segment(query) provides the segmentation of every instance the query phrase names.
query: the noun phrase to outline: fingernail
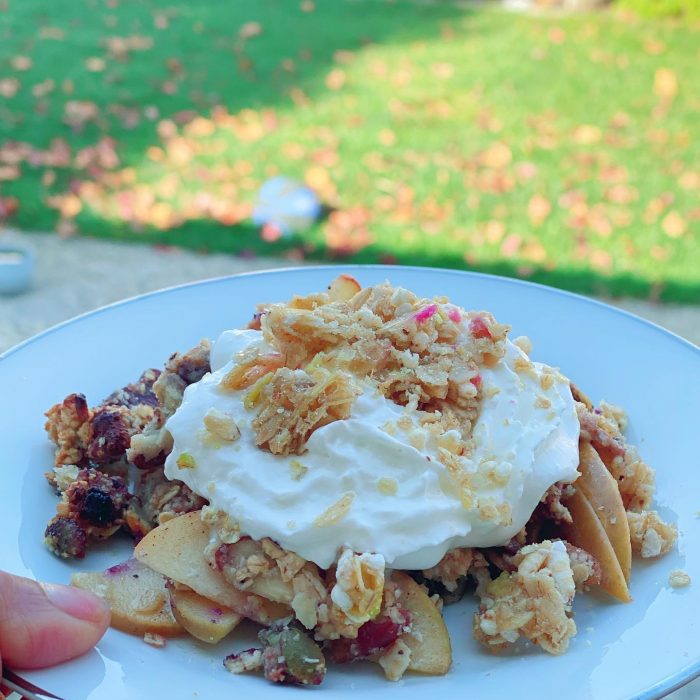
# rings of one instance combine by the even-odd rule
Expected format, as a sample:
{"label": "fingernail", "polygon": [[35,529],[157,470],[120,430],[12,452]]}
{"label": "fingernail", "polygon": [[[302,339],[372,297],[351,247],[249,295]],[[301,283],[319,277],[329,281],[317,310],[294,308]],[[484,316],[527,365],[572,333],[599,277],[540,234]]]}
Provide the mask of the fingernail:
{"label": "fingernail", "polygon": [[63,612],[76,618],[90,622],[99,622],[103,620],[108,608],[102,599],[91,593],[74,587],[54,584],[41,584],[47,597],[51,604]]}

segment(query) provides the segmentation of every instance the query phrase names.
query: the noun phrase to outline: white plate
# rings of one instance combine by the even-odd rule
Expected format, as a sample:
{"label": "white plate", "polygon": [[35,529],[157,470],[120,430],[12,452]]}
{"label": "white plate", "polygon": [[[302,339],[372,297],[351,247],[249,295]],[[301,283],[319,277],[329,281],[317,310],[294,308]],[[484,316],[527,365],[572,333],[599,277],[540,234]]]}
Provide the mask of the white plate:
{"label": "white plate", "polygon": [[[319,692],[331,697],[350,697],[359,691],[378,697],[417,698],[458,693],[472,697],[540,697],[545,694],[570,698],[656,698],[700,674],[700,519],[700,473],[697,462],[698,417],[700,413],[700,351],[688,343],[636,317],[583,298],[544,287],[497,277],[437,270],[388,267],[348,267],[364,286],[388,279],[426,296],[444,294],[465,308],[489,310],[513,327],[512,337],[525,333],[534,341],[534,358],[558,366],[595,400],[603,398],[628,408],[631,440],[657,470],[657,506],[663,516],[679,524],[680,534],[677,550],[655,563],[635,563],[631,587],[634,603],[614,604],[589,595],[577,598],[576,622],[580,632],[565,655],[557,658],[532,649],[524,656],[492,657],[471,640],[470,621],[475,602],[469,599],[446,609],[454,650],[454,665],[448,676],[437,678],[408,676],[396,685],[383,680],[378,667],[365,665],[332,668]],[[95,404],[112,390],[136,378],[145,367],[160,367],[170,353],[247,322],[257,301],[276,301],[321,289],[339,272],[338,268],[303,268],[225,278],[166,290],[107,307],[54,328],[8,352],[0,361],[3,519],[0,535],[3,569],[54,582],[67,582],[73,570],[99,570],[127,556],[128,544],[111,541],[79,563],[65,563],[48,554],[41,536],[57,500],[41,476],[51,463],[52,453],[42,427],[44,410],[72,391],[81,391]],[[37,684],[71,700],[86,698],[159,698],[180,699],[230,697],[280,698],[302,690],[271,686],[257,676],[232,676],[222,669],[221,659],[240,644],[235,638],[212,649],[188,639],[169,643],[165,650],[154,649],[135,638],[110,630],[93,653],[59,668],[27,674]],[[688,589],[674,590],[668,586],[668,573],[676,567],[688,571],[695,581]]]}

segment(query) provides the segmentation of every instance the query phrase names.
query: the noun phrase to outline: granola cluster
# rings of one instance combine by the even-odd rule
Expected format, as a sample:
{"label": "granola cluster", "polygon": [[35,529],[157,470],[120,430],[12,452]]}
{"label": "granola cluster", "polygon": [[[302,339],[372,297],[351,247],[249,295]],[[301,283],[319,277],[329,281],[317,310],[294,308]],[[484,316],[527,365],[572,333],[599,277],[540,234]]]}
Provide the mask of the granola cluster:
{"label": "granola cluster", "polygon": [[155,369],[146,370],[137,381],[115,391],[96,407],[90,409],[84,394],[71,394],[47,412],[46,431],[56,446],[53,469],[45,476],[61,497],[56,514],[45,530],[45,541],[49,549],[62,558],[84,557],[90,541],[104,539],[123,529],[138,540],[164,519],[182,513],[200,509],[205,502],[180,481],[169,481],[164,477],[163,464],[173,445],[169,433],[163,428],[165,421],[180,405],[186,385],[200,379],[209,369],[209,342],[204,341],[188,353],[171,355],[162,372]]}
{"label": "granola cluster", "polygon": [[435,424],[441,432],[456,429],[466,441],[477,416],[482,395],[480,367],[493,365],[504,355],[507,327],[498,323],[487,312],[463,312],[443,298],[424,300],[411,292],[386,283],[365,289],[349,299],[334,300],[328,293],[293,298],[288,304],[273,304],[257,317],[264,337],[275,352],[240,357],[235,368],[222,380],[222,387],[233,390],[251,388],[248,402],[259,409],[254,425],[258,445],[276,454],[300,454],[313,431],[329,422],[347,417],[358,392],[354,385],[358,381],[368,381],[386,398],[419,411],[423,424]]}

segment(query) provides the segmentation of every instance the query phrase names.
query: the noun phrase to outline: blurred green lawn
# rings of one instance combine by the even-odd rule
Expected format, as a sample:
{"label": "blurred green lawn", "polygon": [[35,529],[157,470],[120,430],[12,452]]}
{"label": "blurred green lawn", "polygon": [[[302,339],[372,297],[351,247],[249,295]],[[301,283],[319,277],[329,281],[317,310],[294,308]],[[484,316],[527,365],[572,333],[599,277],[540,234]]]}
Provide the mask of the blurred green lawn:
{"label": "blurred green lawn", "polygon": [[[133,0],[0,1],[0,214],[16,209],[11,222],[21,227],[256,255],[449,266],[516,275],[579,291],[642,296],[700,303],[700,26],[646,21],[615,13],[537,17],[460,4],[370,0],[141,2]],[[265,178],[281,173],[304,180],[318,191],[331,212],[324,221],[301,235],[275,240],[248,223],[256,192]]]}

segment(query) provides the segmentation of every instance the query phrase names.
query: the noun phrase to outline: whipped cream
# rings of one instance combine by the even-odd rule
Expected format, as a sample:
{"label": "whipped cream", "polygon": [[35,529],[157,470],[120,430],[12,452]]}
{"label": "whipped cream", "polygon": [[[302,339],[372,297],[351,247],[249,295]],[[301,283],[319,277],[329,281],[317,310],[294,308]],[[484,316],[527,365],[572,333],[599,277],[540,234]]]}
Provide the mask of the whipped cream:
{"label": "whipped cream", "polygon": [[[216,343],[211,357],[212,373],[186,389],[182,405],[166,424],[175,442],[164,471],[169,478],[181,480],[239,523],[241,532],[257,540],[266,537],[326,569],[346,550],[382,554],[389,568],[420,569],[432,567],[453,547],[503,545],[525,525],[546,489],[557,481],[572,481],[577,477],[579,425],[568,380],[552,368],[533,362],[514,344],[506,340],[506,354],[494,367],[481,369],[484,395],[479,416],[472,430],[473,450],[458,461],[468,475],[475,494],[473,507],[464,507],[453,478],[438,457],[439,448],[449,442],[450,434],[437,437],[418,424],[416,412],[386,399],[366,380],[356,381],[362,393],[356,398],[350,417],[319,428],[308,438],[303,455],[276,456],[255,445],[251,424],[257,411],[245,408],[243,400],[248,390],[232,391],[221,388],[218,382],[233,368],[235,354],[255,346],[263,353],[272,351],[257,330],[227,330]],[[241,436],[233,442],[212,442],[207,436],[203,418],[214,408],[234,418]],[[178,468],[178,457],[184,453],[193,460],[194,468]],[[494,507],[503,517],[493,518]]]}

